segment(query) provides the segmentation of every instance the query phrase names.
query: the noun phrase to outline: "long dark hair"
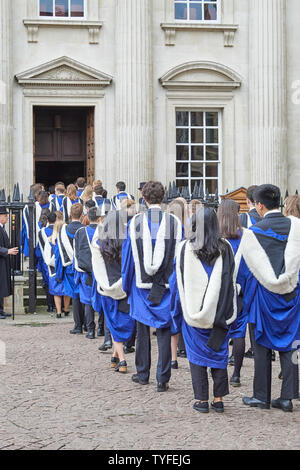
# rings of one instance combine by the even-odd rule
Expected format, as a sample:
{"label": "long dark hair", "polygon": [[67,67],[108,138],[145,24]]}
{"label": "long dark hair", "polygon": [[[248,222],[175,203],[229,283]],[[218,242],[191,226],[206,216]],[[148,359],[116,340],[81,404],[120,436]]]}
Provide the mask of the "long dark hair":
{"label": "long dark hair", "polygon": [[117,261],[121,266],[121,261],[122,245],[125,238],[125,224],[121,216],[120,211],[111,211],[104,220],[102,225],[99,228],[99,246],[102,256],[110,263]]}
{"label": "long dark hair", "polygon": [[239,212],[240,208],[239,204],[235,201],[230,199],[223,199],[218,209],[217,216],[219,224],[220,231],[222,236],[227,239],[236,239],[240,238],[241,234],[241,225],[239,219]]}
{"label": "long dark hair", "polygon": [[197,211],[192,218],[192,233],[190,240],[194,246],[194,252],[199,259],[209,265],[213,265],[219,256],[224,254],[226,250],[226,242],[221,238],[217,216],[215,210],[210,208],[204,207]]}

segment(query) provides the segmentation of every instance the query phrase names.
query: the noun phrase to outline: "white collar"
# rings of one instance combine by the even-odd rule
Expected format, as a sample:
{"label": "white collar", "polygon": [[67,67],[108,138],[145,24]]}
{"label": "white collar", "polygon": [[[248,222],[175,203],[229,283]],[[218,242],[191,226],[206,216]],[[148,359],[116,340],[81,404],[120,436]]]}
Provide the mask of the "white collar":
{"label": "white collar", "polygon": [[275,210],[271,210],[265,213],[264,216],[265,218],[267,214],[268,215],[274,213],[278,213],[282,212],[278,209],[273,209]]}
{"label": "white collar", "polygon": [[154,205],[150,205],[149,204],[148,209],[157,208],[161,209],[161,206],[158,204],[152,204]]}

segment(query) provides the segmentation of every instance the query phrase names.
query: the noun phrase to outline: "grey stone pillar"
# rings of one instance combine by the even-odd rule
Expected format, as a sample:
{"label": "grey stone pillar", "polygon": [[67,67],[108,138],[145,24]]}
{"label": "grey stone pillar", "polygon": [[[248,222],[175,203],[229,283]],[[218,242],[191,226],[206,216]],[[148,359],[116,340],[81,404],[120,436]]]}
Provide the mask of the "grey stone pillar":
{"label": "grey stone pillar", "polygon": [[152,63],[152,24],[151,0],[117,0],[116,5],[116,93],[115,114],[116,128],[116,159],[117,165],[113,174],[115,178],[126,182],[128,191],[135,195],[139,182],[148,180],[152,177],[153,169],[153,142]]}
{"label": "grey stone pillar", "polygon": [[251,184],[273,183],[283,190],[287,187],[287,120],[286,97],[287,90],[286,49],[286,0],[249,0],[249,16],[250,20],[249,49],[250,56],[249,61],[249,98],[250,152]]}
{"label": "grey stone pillar", "polygon": [[11,8],[12,4],[11,0],[1,0],[0,5],[0,159],[1,163],[0,180],[0,189],[5,188],[7,191],[11,189],[12,183],[12,145],[13,123],[13,106],[12,89],[13,85],[12,64],[12,17]]}

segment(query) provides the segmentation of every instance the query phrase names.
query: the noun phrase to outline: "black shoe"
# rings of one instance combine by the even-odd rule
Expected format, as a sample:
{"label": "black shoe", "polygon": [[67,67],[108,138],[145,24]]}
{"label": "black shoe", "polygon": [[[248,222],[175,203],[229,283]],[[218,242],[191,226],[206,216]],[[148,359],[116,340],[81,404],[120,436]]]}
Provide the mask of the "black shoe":
{"label": "black shoe", "polygon": [[142,385],[150,384],[149,383],[149,381],[143,380],[139,378],[138,374],[136,374],[132,375],[132,378],[131,378],[133,382],[138,383]]}
{"label": "black shoe", "polygon": [[54,307],[49,305],[48,306],[47,311],[48,313],[52,313],[54,311]]}
{"label": "black shoe", "polygon": [[280,398],[277,399],[273,400],[272,399],[271,404],[272,408],[275,408],[283,410],[285,412],[291,412],[293,411],[293,407],[292,400],[284,400]]}
{"label": "black shoe", "polygon": [[107,351],[107,350],[112,348],[112,343],[108,342],[104,342],[98,349],[101,351]]}
{"label": "black shoe", "polygon": [[198,401],[194,403],[193,408],[194,409],[202,413],[209,413],[209,409],[208,402],[202,402],[202,403]]}
{"label": "black shoe", "polygon": [[110,365],[111,369],[115,369],[115,368],[119,363],[120,362],[118,357],[111,356],[113,357],[111,357],[111,361]]}
{"label": "black shoe", "polygon": [[277,360],[276,359],[275,351],[272,350],[271,360],[273,361]]}
{"label": "black shoe", "polygon": [[125,360],[120,362],[115,366],[115,369],[114,367],[115,372],[126,373],[127,373],[127,363]]}
{"label": "black shoe", "polygon": [[243,399],[242,399],[244,404],[251,407],[257,407],[263,409],[270,409],[270,404],[263,401],[257,399],[253,397],[243,397]]}
{"label": "black shoe", "polygon": [[102,328],[98,328],[97,331],[97,336],[99,337],[104,336],[104,329]]}
{"label": "black shoe", "polygon": [[240,378],[236,376],[232,376],[230,379],[230,385],[234,387],[239,387],[241,386],[240,379]]}
{"label": "black shoe", "polygon": [[133,347],[127,347],[125,344],[123,348],[124,352],[124,353],[128,354],[129,353],[133,353],[135,352],[135,348]]}
{"label": "black shoe", "polygon": [[253,359],[254,358],[254,354],[252,349],[250,347],[247,352],[245,352],[244,356],[245,358],[249,358]]}
{"label": "black shoe", "polygon": [[158,383],[157,386],[157,392],[166,392],[169,388],[168,382],[164,383]]}
{"label": "black shoe", "polygon": [[60,314],[56,314],[56,318],[59,319],[63,318],[62,317],[62,315]]}
{"label": "black shoe", "polygon": [[176,360],[172,361],[171,362],[171,368],[174,369],[178,369],[178,361]]}
{"label": "black shoe", "polygon": [[82,330],[81,329],[77,329],[75,328],[71,330],[70,329],[70,334],[82,334]]}
{"label": "black shoe", "polygon": [[182,358],[186,358],[187,356],[186,351],[184,350],[178,350],[177,352],[177,356]]}
{"label": "black shoe", "polygon": [[220,402],[212,402],[210,406],[212,408],[210,409],[214,409],[217,413],[223,413],[224,411],[224,406],[222,401],[218,401]]}
{"label": "black shoe", "polygon": [[83,330],[84,332],[88,332],[88,330],[86,326],[87,325],[83,325]]}
{"label": "black shoe", "polygon": [[233,366],[234,366],[234,357],[235,356],[231,355],[228,361],[228,365]]}
{"label": "black shoe", "polygon": [[91,339],[95,339],[95,332],[96,331],[92,330],[88,332],[86,336],[86,338]]}
{"label": "black shoe", "polygon": [[69,311],[65,312],[67,311],[63,311],[64,316],[67,317],[68,317],[70,312]]}

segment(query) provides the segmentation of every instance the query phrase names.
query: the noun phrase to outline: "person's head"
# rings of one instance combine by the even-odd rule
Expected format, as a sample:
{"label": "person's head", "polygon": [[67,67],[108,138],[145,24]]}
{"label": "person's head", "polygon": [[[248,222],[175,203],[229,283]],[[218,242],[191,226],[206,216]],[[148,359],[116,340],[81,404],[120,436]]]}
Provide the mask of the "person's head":
{"label": "person's head", "polygon": [[92,198],[93,196],[93,190],[91,185],[86,185],[86,186],[80,197],[84,204],[87,200],[88,200]]}
{"label": "person's head", "polygon": [[246,195],[246,202],[249,209],[251,209],[255,207],[254,194],[255,190],[259,187],[257,185],[253,185],[249,187],[248,187]]}
{"label": "person's head", "polygon": [[83,211],[83,207],[80,203],[76,203],[72,205],[70,213],[70,217],[72,221],[80,221],[81,216],[82,216]]}
{"label": "person's head", "polygon": [[0,221],[1,225],[5,226],[4,225],[8,222],[9,217],[9,213],[5,207],[0,207]]}
{"label": "person's head", "polygon": [[225,252],[226,247],[225,243],[221,238],[217,216],[215,210],[211,208],[203,207],[195,213],[192,218],[192,231],[190,239],[194,247],[194,252],[199,259],[209,265],[213,265],[217,258]]}
{"label": "person's head", "polygon": [[57,216],[55,212],[50,212],[49,210],[49,214],[47,216],[47,221],[49,225],[53,225],[56,222]]}
{"label": "person's head", "polygon": [[64,225],[63,214],[61,211],[56,211],[54,214],[56,215],[56,219],[54,224],[53,231],[51,238],[51,243],[54,245],[56,241],[58,234],[60,231],[62,226]]}
{"label": "person's head", "polygon": [[96,185],[94,188],[94,192],[97,196],[98,195],[102,196],[103,195],[104,187],[103,189],[102,185]]}
{"label": "person's head", "polygon": [[298,195],[292,195],[294,196],[289,196],[285,199],[284,204],[284,215],[287,216],[293,216],[299,218],[300,218],[300,196]]}
{"label": "person's head", "polygon": [[104,219],[102,224],[100,224],[98,229],[99,239],[99,246],[102,256],[110,263],[116,261],[121,265],[121,260],[122,246],[123,242],[126,237],[126,226],[125,226],[121,211],[110,211]]}
{"label": "person's head", "polygon": [[86,201],[84,205],[86,209],[86,210],[88,213],[90,209],[96,207],[96,202],[92,199],[90,199]]}
{"label": "person's head", "polygon": [[217,217],[218,219],[220,232],[222,236],[227,239],[235,239],[240,238],[240,234],[241,226],[239,219],[239,212],[240,208],[239,204],[235,201],[230,199],[223,199],[220,204],[217,213]]}
{"label": "person's head", "polygon": [[76,182],[76,186],[78,189],[82,189],[84,188],[86,183],[85,179],[86,178],[81,177],[77,178]]}
{"label": "person's head", "polygon": [[49,194],[51,195],[55,194],[55,186],[54,185],[50,185],[49,188]]}
{"label": "person's head", "polygon": [[128,218],[132,218],[135,214],[136,216],[136,204],[134,200],[126,198],[123,198],[120,204],[121,210],[125,210],[127,212]]}
{"label": "person's head", "polygon": [[160,205],[163,201],[165,194],[165,190],[163,186],[160,182],[150,181],[148,182],[147,182],[143,188],[142,194],[144,199],[145,199],[147,205]]}
{"label": "person's head", "polygon": [[62,183],[60,184],[56,184],[55,188],[55,192],[56,196],[63,195],[65,194],[66,189],[64,184]]}
{"label": "person's head", "polygon": [[142,192],[144,185],[145,187],[146,182],[141,182],[139,186],[138,190]]}
{"label": "person's head", "polygon": [[63,212],[59,211],[55,211],[56,219],[56,221],[63,221],[64,219]]}
{"label": "person's head", "polygon": [[179,218],[179,219],[184,227],[185,231],[185,235],[186,234],[188,229],[187,224],[188,211],[187,210],[187,203],[185,199],[180,197],[178,197],[170,202],[167,206],[166,211],[169,213],[174,215]]}
{"label": "person's head", "polygon": [[37,196],[37,200],[41,206],[46,205],[49,201],[49,197],[47,192],[45,191],[40,191]]}
{"label": "person's head", "polygon": [[94,180],[92,184],[93,189],[93,191],[95,187],[98,186],[102,186],[102,182],[99,178],[98,180]]}
{"label": "person's head", "polygon": [[118,192],[125,191],[126,187],[126,184],[123,182],[121,181],[116,184],[116,189],[117,187]]}
{"label": "person's head", "polygon": [[77,195],[76,186],[72,184],[70,184],[69,186],[68,184],[66,191],[66,195],[70,200],[74,201],[78,199]]}
{"label": "person's head", "polygon": [[44,208],[43,210],[42,208],[40,219],[39,221],[42,227],[46,227],[48,221],[48,217],[50,213],[50,210],[48,208]]}
{"label": "person's head", "polygon": [[190,201],[189,206],[189,216],[192,217],[197,211],[203,207],[203,205],[198,199],[194,199]]}
{"label": "person's head", "polygon": [[257,187],[253,195],[254,200],[256,209],[259,215],[262,217],[270,210],[279,209],[281,196],[280,189],[276,186],[269,184],[265,184]]}
{"label": "person's head", "polygon": [[36,201],[39,193],[39,192],[43,190],[43,188],[42,184],[38,183],[31,185],[31,187],[30,188],[32,192],[35,199]]}
{"label": "person's head", "polygon": [[91,207],[88,213],[88,217],[90,224],[98,224],[100,221],[100,215],[99,217],[97,207]]}

